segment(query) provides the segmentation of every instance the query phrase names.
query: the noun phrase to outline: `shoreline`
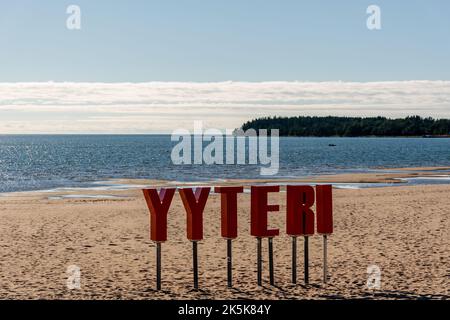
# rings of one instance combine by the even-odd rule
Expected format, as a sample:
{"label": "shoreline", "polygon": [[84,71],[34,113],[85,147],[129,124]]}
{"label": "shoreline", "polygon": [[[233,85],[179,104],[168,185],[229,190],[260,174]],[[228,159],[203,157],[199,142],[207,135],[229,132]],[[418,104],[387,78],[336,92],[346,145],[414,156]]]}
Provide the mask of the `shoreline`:
{"label": "shoreline", "polygon": [[[147,179],[112,179],[101,181],[88,182],[85,186],[79,187],[59,187],[47,189],[4,192],[0,193],[0,199],[8,197],[21,196],[31,196],[59,194],[64,195],[72,194],[75,192],[82,192],[90,195],[95,192],[102,194],[107,193],[118,192],[153,187],[175,186],[179,187],[183,187],[231,185],[241,185],[248,186],[252,184],[279,184],[283,186],[287,184],[321,184],[328,183],[333,184],[335,188],[353,188],[357,189],[362,188],[381,188],[385,187],[415,185],[411,181],[415,179],[436,179],[441,178],[443,184],[450,184],[450,167],[407,167],[405,168],[375,168],[368,172],[346,173],[323,175],[317,175],[294,178],[270,178],[248,179],[223,179],[192,181],[178,181]],[[437,174],[448,173],[449,181],[445,181],[444,177],[439,177]]]}

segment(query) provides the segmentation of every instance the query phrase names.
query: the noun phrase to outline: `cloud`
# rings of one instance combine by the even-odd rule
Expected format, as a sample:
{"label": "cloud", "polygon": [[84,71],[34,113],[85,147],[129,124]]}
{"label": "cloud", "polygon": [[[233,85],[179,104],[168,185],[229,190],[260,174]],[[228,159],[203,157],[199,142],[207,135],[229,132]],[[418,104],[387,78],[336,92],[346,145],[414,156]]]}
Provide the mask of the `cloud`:
{"label": "cloud", "polygon": [[264,116],[280,115],[284,116],[301,115],[376,116],[400,117],[411,115],[431,116],[439,118],[450,118],[450,81],[393,81],[387,82],[260,82],[256,83],[244,82],[193,83],[185,82],[116,83],[0,83],[0,133],[137,133],[168,132],[181,127],[192,129],[194,120],[202,120],[205,127],[228,128],[236,128],[249,119]]}

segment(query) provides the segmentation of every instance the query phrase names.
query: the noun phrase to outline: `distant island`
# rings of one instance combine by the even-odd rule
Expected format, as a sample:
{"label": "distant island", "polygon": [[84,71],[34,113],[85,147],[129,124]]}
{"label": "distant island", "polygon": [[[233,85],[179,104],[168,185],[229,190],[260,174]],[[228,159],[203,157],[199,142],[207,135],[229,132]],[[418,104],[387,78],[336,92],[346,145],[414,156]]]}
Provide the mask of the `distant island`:
{"label": "distant island", "polygon": [[330,137],[334,136],[341,137],[359,137],[363,136],[386,137],[415,137],[419,136],[424,137],[450,137],[450,119],[443,119],[423,118],[419,116],[410,116],[405,118],[393,119],[382,117],[339,117],[331,116],[321,117],[299,116],[297,117],[267,117],[255,119],[244,123],[241,128],[245,131],[249,129],[279,129],[280,136],[299,136]]}

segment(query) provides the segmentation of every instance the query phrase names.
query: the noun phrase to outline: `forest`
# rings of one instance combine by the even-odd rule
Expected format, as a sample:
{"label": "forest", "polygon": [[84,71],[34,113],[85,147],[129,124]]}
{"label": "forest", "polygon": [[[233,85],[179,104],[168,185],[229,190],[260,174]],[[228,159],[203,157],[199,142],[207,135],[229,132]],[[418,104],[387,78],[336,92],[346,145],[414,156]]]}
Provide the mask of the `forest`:
{"label": "forest", "polygon": [[299,116],[295,117],[265,117],[252,120],[243,124],[241,128],[245,131],[249,129],[254,129],[258,131],[260,129],[279,129],[280,136],[304,136],[327,137],[337,136],[338,137],[364,137],[368,136],[389,137],[450,137],[450,119],[443,119],[423,118],[419,116],[409,116],[405,118],[392,119],[384,117],[345,117],[327,116],[323,117],[313,116]]}

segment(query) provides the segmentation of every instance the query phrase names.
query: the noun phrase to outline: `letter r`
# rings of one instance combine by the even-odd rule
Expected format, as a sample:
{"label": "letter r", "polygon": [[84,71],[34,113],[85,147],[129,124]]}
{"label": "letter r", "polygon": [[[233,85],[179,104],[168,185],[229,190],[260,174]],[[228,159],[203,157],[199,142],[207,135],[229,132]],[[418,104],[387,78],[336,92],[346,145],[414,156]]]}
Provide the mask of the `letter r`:
{"label": "letter r", "polygon": [[286,218],[287,224],[286,228],[287,234],[294,236],[305,236],[314,234],[314,213],[311,208],[314,204],[315,198],[314,189],[310,186],[287,186],[287,216]]}

